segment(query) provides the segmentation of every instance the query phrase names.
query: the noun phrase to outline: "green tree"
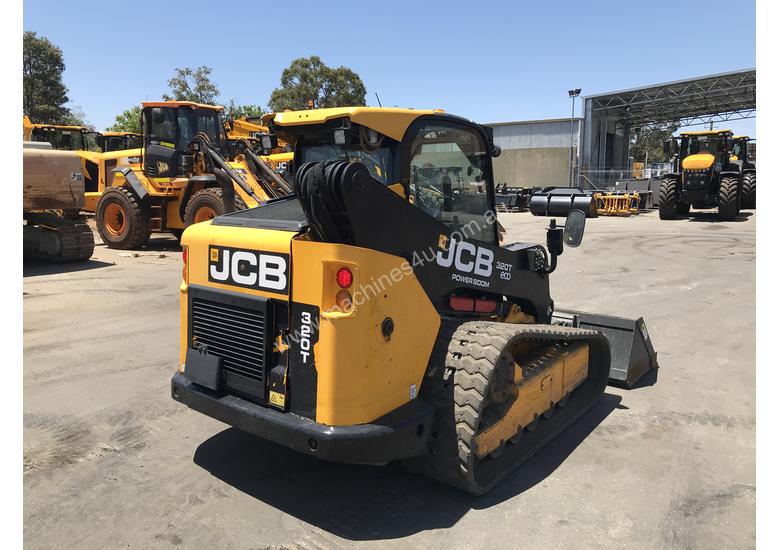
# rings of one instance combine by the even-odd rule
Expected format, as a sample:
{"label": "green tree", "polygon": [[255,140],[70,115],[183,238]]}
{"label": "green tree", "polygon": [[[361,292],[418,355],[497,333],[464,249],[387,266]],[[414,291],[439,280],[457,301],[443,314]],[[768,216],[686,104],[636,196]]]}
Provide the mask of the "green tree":
{"label": "green tree", "polygon": [[631,134],[629,155],[634,157],[636,162],[664,162],[669,160],[663,150],[663,143],[670,138],[679,128],[679,122],[656,124],[635,128]]}
{"label": "green tree", "polygon": [[141,106],[135,106],[124,111],[115,117],[114,123],[105,130],[109,131],[126,132],[142,133],[141,120]]}
{"label": "green tree", "polygon": [[300,110],[308,108],[310,101],[313,108],[320,108],[346,106],[365,106],[366,89],[358,74],[346,67],[329,68],[317,55],[306,58],[298,58],[293,60],[288,68],[284,69],[281,78],[281,86],[272,92],[269,102],[270,109],[277,112],[287,109]]}
{"label": "green tree", "polygon": [[218,87],[211,81],[210,76],[212,72],[212,67],[202,66],[194,70],[188,67],[175,69],[176,73],[168,82],[172,95],[163,95],[164,100],[191,101],[204,104],[214,104],[219,93]]}
{"label": "green tree", "polygon": [[266,112],[261,106],[253,104],[248,104],[240,105],[233,99],[231,99],[225,108],[225,114],[227,118],[232,118],[251,117],[260,116]]}
{"label": "green tree", "polygon": [[35,123],[43,123],[64,124],[71,111],[64,105],[69,101],[67,94],[68,91],[62,80],[62,74],[65,68],[64,57],[61,49],[44,37],[38,37],[36,32],[26,31],[23,36],[23,111]]}

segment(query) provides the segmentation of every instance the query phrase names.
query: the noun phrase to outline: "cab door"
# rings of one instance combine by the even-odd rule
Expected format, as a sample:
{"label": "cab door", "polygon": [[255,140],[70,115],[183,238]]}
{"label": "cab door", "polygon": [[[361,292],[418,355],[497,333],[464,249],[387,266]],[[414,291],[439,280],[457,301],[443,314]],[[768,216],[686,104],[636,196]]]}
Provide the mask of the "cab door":
{"label": "cab door", "polygon": [[171,178],[177,176],[178,166],[176,147],[176,114],[175,109],[168,107],[155,107],[147,110],[144,116],[144,174],[151,178]]}

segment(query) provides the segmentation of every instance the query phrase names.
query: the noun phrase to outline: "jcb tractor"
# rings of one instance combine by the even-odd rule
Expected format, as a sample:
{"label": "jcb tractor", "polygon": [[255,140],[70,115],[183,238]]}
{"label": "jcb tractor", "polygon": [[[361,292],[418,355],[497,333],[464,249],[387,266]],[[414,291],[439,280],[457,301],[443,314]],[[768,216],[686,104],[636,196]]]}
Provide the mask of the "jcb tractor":
{"label": "jcb tractor", "polygon": [[269,150],[263,145],[263,139],[269,132],[268,127],[260,122],[262,117],[243,117],[241,118],[225,120],[225,129],[227,138],[231,151],[235,153],[235,157],[241,156],[243,151],[248,147],[263,158],[276,172],[283,175],[287,173],[288,167],[293,157],[292,147],[278,139],[274,147]]}
{"label": "jcb tractor", "polygon": [[754,152],[754,144],[751,143],[752,139],[747,136],[734,136],[732,139],[731,152],[731,163],[739,167],[742,178],[742,207],[746,209],[756,209],[756,171],[755,160],[751,156],[751,148]]}
{"label": "jcb tractor", "polygon": [[[192,224],[208,220],[226,211],[225,203],[229,204],[229,210],[246,208],[291,192],[289,184],[248,147],[241,151],[241,159],[226,160],[227,148],[222,119],[223,107],[179,101],[147,102],[142,104],[143,148],[95,155],[87,171],[90,175],[97,174],[96,184],[89,184],[86,196],[86,210],[95,212],[97,228],[103,240],[109,247],[123,249],[142,247],[154,231],[168,231],[179,237],[184,228]],[[266,139],[269,149],[276,145],[269,135]]]}
{"label": "jcb tractor", "polygon": [[702,209],[717,207],[720,220],[734,220],[739,213],[743,199],[742,178],[740,167],[731,161],[730,145],[733,134],[730,130],[711,130],[713,131],[687,132],[664,142],[664,150],[667,155],[672,155],[671,160],[674,172],[664,174],[660,185],[659,196],[659,218],[666,220],[689,214],[691,208]]}
{"label": "jcb tractor", "polygon": [[401,460],[411,469],[478,495],[487,491],[578,418],[601,397],[610,375],[610,340],[599,331],[552,324],[554,309],[548,282],[565,245],[578,246],[584,230],[585,213],[574,210],[563,229],[551,222],[545,247],[521,242],[500,246],[496,216],[492,158],[500,153],[489,128],[440,111],[355,107],[277,113],[268,117],[272,132],[294,147],[294,195],[278,198],[252,209],[228,213],[188,228],[182,237],[184,266],[180,298],[181,333],[179,370],[172,379],[172,398],[214,418],[293,449],[332,461],[372,464]]}

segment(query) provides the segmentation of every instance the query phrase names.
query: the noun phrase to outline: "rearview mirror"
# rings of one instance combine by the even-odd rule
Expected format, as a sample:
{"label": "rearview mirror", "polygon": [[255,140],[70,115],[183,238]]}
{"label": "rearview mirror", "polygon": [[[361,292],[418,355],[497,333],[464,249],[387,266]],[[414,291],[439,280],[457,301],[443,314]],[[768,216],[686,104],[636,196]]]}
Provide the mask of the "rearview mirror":
{"label": "rearview mirror", "polygon": [[584,233],[586,218],[586,213],[578,209],[572,209],[567,216],[564,232],[564,244],[570,247],[578,247],[581,243]]}

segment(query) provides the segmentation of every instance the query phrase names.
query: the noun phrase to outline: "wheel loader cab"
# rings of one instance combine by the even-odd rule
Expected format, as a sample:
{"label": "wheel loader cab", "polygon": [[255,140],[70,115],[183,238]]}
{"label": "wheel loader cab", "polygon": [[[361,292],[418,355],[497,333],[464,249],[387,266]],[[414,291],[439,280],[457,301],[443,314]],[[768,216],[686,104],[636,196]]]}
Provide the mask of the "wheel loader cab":
{"label": "wheel loader cab", "polygon": [[144,103],[142,117],[144,132],[144,174],[151,178],[173,178],[182,176],[192,171],[191,161],[192,157],[188,147],[189,142],[199,133],[205,134],[209,139],[214,149],[221,153],[225,150],[225,140],[222,119],[222,107],[185,102],[161,102],[159,103]]}

